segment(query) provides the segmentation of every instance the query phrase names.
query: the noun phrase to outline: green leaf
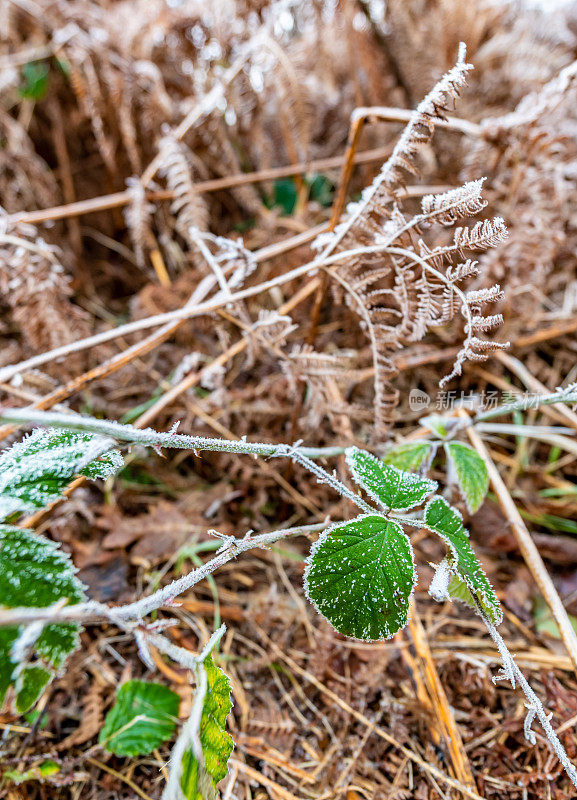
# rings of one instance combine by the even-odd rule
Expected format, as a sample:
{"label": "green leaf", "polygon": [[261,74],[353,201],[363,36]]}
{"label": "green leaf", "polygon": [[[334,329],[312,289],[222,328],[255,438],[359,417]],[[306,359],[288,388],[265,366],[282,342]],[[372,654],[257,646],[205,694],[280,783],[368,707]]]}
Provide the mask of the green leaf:
{"label": "green leaf", "polygon": [[443,439],[448,436],[450,428],[454,427],[457,421],[456,419],[453,419],[439,415],[431,414],[421,418],[420,423],[431,431],[436,436],[441,439]]}
{"label": "green leaf", "polygon": [[[57,544],[26,530],[0,524],[0,596],[2,605],[7,608],[26,607],[45,607],[66,599],[70,605],[84,600],[83,586],[74,575],[76,571],[68,556],[60,550]],[[21,712],[28,710],[36,701],[44,688],[65,659],[77,647],[79,627],[74,622],[46,625],[33,644],[27,651],[25,664],[14,661],[13,651],[24,627],[10,627],[0,628],[0,704],[10,684],[16,686],[16,708]]]}
{"label": "green leaf", "polygon": [[476,451],[468,445],[460,442],[452,441],[444,444],[445,451],[450,465],[454,469],[459,487],[466,502],[467,508],[471,513],[475,513],[481,505],[487,493],[489,485],[489,477],[486,465]]}
{"label": "green leaf", "polygon": [[18,784],[33,780],[43,780],[57,774],[60,770],[60,765],[54,761],[50,760],[46,760],[37,766],[24,771],[16,769],[12,770],[7,770],[2,776],[4,779],[9,780],[16,784]]}
{"label": "green leaf", "polygon": [[325,175],[317,173],[310,178],[304,178],[309,187],[309,193],[310,199],[317,202],[324,207],[329,207],[333,203],[335,186],[333,182]]}
{"label": "green leaf", "polygon": [[282,209],[283,215],[292,215],[295,209],[297,201],[297,189],[294,179],[290,178],[282,178],[276,180],[274,184],[274,206],[278,206]]}
{"label": "green leaf", "polygon": [[[428,503],[425,509],[425,525],[443,539],[449,547],[447,561],[450,569],[466,586],[470,593],[473,593],[493,623],[498,625],[502,620],[502,614],[499,602],[485,574],[469,541],[469,535],[463,525],[461,515],[441,497],[433,497]],[[455,599],[460,599],[476,608],[472,597],[467,600],[464,588],[456,583],[453,588]],[[449,584],[449,594],[452,589]]]}
{"label": "green leaf", "polygon": [[49,66],[45,61],[27,62],[22,68],[22,72],[23,82],[19,90],[21,97],[38,101],[44,98],[48,90],[49,74]]}
{"label": "green leaf", "polygon": [[[537,596],[534,601],[533,606],[533,615],[535,622],[535,629],[537,633],[544,634],[557,639],[561,639],[561,635],[556,621],[552,616],[549,608],[546,602],[541,596]],[[568,614],[568,618],[576,634],[577,632],[577,619],[575,616]]]}
{"label": "green leaf", "polygon": [[30,709],[37,701],[52,678],[51,672],[46,668],[39,666],[27,667],[21,671],[16,681],[15,687],[16,695],[16,708],[19,713],[24,713]]}
{"label": "green leaf", "polygon": [[347,523],[333,526],[324,531],[312,548],[306,563],[304,579],[306,593],[317,610],[342,634],[362,640],[380,640],[389,638],[407,624],[409,600],[416,581],[412,550],[409,540],[398,523],[379,516],[366,515]]}
{"label": "green leaf", "polygon": [[[215,665],[209,653],[200,668],[206,670],[207,689],[203,705],[199,731],[199,736],[203,754],[205,777],[208,777],[211,790],[216,794],[216,786],[227,774],[227,764],[234,746],[233,740],[226,730],[226,719],[232,708],[230,681],[225,673]],[[190,748],[184,753],[181,780],[181,788],[187,800],[198,800],[207,794],[202,791],[202,780],[198,762]]]}
{"label": "green leaf", "polygon": [[120,756],[134,756],[148,754],[173,736],[176,725],[179,703],[179,696],[166,686],[156,683],[133,680],[123,683],[117,692],[115,706],[108,712],[98,740],[108,751]]}
{"label": "green leaf", "polygon": [[73,478],[82,474],[92,479],[105,478],[114,473],[123,466],[123,459],[118,450],[110,450],[115,442],[107,437],[65,430],[51,430],[35,429],[32,434],[0,454],[0,522],[22,513],[29,513],[46,506],[61,498],[63,491]]}
{"label": "green leaf", "polygon": [[395,467],[401,470],[411,472],[416,472],[423,468],[427,468],[433,455],[433,446],[430,442],[424,441],[402,443],[392,448],[385,453],[382,460],[384,464]]}
{"label": "green leaf", "polygon": [[420,504],[437,489],[437,483],[409,472],[404,472],[393,466],[387,465],[368,452],[353,447],[346,450],[346,461],[355,480],[371,497],[386,509],[392,509],[398,511],[404,511]]}

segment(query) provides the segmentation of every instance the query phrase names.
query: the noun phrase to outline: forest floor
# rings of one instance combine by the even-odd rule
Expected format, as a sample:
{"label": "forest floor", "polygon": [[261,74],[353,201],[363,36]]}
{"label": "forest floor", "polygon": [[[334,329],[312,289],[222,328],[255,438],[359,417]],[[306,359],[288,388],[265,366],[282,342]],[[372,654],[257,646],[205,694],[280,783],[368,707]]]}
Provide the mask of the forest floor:
{"label": "forest floor", "polygon": [[[486,408],[513,394],[549,392],[577,381],[577,20],[572,4],[550,13],[490,2],[391,0],[382,19],[376,3],[167,3],[163,0],[0,0],[0,404],[72,411],[134,425],[206,436],[343,448],[354,444],[382,455],[393,444],[416,438],[422,415],[452,412],[463,403]],[[169,614],[180,622],[166,636],[196,654],[222,621],[227,627],[217,658],[231,679],[234,707],[227,724],[236,746],[220,793],[227,800],[427,800],[462,797],[569,800],[577,795],[538,728],[535,747],[524,737],[525,698],[507,684],[492,682],[501,662],[481,620],[462,604],[436,603],[427,592],[445,546],[422,529],[411,533],[418,575],[411,626],[386,642],[362,642],[339,635],[306,600],[301,583],[311,537],[297,537],[240,555],[185,595]],[[35,516],[35,531],[60,543],[71,556],[90,597],[110,604],[129,603],[200,564],[222,544],[209,530],[236,536],[351,517],[352,505],[292,462],[227,454],[145,450],[136,446],[126,454],[126,467],[113,479],[74,488],[67,501]],[[0,781],[0,798],[160,798],[167,776],[168,743],[147,757],[118,758],[98,746],[98,734],[118,686],[130,678],[162,681],[181,696],[180,719],[188,717],[194,697],[188,673],[153,650],[156,674],[142,664],[133,636],[110,624],[86,625],[80,647],[31,713],[19,717],[7,706],[0,710],[0,749],[3,768],[25,772],[49,757],[59,769],[45,780]],[[343,216],[392,153],[411,111],[455,63],[460,40],[473,67],[432,140],[424,142],[415,161],[420,176],[399,178],[386,213],[379,206],[346,246],[363,246],[380,229],[420,213],[422,197],[482,178],[486,207],[474,219],[503,218],[509,235],[471,254],[479,263],[465,288],[483,292],[501,286],[490,313],[503,315],[484,335],[510,347],[462,353],[466,333],[457,301],[445,322],[438,287],[404,263],[405,254],[449,247],[447,226],[411,230],[383,273],[377,260],[312,271],[302,267],[319,255],[310,244]],[[537,546],[570,618],[577,628],[577,414],[547,406],[505,418],[511,425],[544,426],[542,437],[486,431],[482,438]],[[548,711],[571,760],[577,760],[577,672],[518,545],[510,519],[492,488],[479,511],[465,516],[473,544],[505,611],[500,633]],[[145,328],[147,318],[216,298],[223,291],[248,290],[243,298]],[[354,108],[379,106],[353,141],[348,137]],[[348,484],[343,455],[326,462]],[[22,436],[4,425],[3,447]],[[461,372],[439,388],[457,358]],[[434,461],[430,475],[444,483],[444,470]],[[377,342],[367,334],[379,314]],[[544,428],[562,425],[560,440]]]}

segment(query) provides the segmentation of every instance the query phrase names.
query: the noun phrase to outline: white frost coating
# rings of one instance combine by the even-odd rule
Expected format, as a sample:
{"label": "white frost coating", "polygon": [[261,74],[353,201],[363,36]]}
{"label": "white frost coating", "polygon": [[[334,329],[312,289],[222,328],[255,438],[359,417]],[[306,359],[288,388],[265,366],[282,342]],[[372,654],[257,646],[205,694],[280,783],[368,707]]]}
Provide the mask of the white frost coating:
{"label": "white frost coating", "polygon": [[14,664],[21,665],[27,660],[31,650],[42,633],[44,626],[42,622],[34,622],[29,625],[25,626],[13,643],[10,652],[10,659]]}
{"label": "white frost coating", "polygon": [[47,493],[56,496],[58,492],[57,487],[52,491],[45,486],[43,480],[47,475],[66,480],[80,473],[103,455],[107,453],[107,458],[94,464],[99,476],[104,478],[115,472],[125,464],[119,451],[112,450],[116,442],[108,436],[85,434],[75,434],[72,441],[62,440],[62,433],[52,430],[37,429],[0,455],[0,519],[5,519],[17,511],[31,511],[44,504]]}
{"label": "white frost coating", "polygon": [[503,674],[497,677],[509,679],[514,688],[516,679],[528,701],[528,712],[529,722],[525,721],[525,733],[531,742],[534,735],[530,730],[530,726],[536,716],[539,720],[545,733],[555,753],[573,784],[577,789],[577,770],[570,760],[550,722],[550,716],[545,711],[540,701],[514,660],[500,634],[482,609],[478,606],[478,612],[483,619],[490,635],[498,649],[503,662]]}
{"label": "white frost coating", "polygon": [[448,590],[449,584],[453,574],[448,562],[447,559],[443,559],[436,567],[434,576],[429,587],[429,595],[438,602],[443,602],[450,598]]}
{"label": "white frost coating", "polygon": [[371,454],[352,446],[345,451],[346,462],[356,483],[364,489],[370,497],[386,510],[406,511],[423,503],[426,498],[437,490],[438,482],[420,476],[414,473],[405,472],[393,466],[386,464]]}
{"label": "white frost coating", "polygon": [[[406,605],[401,619],[399,628],[391,631],[384,639],[389,639],[407,625],[411,600],[417,583],[417,575],[412,545],[409,538],[404,532],[401,526],[396,520],[392,520],[374,513],[370,513],[355,518],[346,522],[338,522],[324,529],[318,538],[311,547],[309,555],[305,560],[305,568],[303,578],[303,587],[307,598],[315,610],[337,630],[332,622],[326,615],[326,609],[322,611],[311,595],[309,578],[315,556],[321,547],[334,532],[357,522],[363,522],[369,519],[378,519],[380,524],[374,535],[382,534],[384,525],[394,525],[397,529],[408,549],[412,568],[412,588],[406,599]],[[331,610],[335,609],[346,600],[342,595],[325,605]],[[382,641],[383,639],[373,639],[369,637],[367,628],[367,634],[359,641]],[[396,586],[393,591],[394,595],[400,593],[400,587]],[[356,639],[352,634],[347,634],[347,638]],[[353,579],[352,583],[353,589],[355,581]],[[344,560],[346,564],[346,556]]]}

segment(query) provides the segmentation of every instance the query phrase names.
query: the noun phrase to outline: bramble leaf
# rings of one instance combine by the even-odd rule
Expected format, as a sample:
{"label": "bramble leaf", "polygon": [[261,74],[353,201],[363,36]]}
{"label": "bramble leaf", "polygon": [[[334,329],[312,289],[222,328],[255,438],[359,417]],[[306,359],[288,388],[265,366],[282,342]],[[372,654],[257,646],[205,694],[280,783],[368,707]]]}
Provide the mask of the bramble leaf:
{"label": "bramble leaf", "polygon": [[474,599],[469,596],[473,593],[493,623],[498,625],[503,618],[499,602],[484,572],[470,543],[468,533],[463,525],[461,515],[441,497],[433,497],[426,505],[424,523],[428,528],[439,535],[450,546],[446,562],[458,580],[456,584],[452,579],[448,587],[449,595],[470,605],[475,608]]}
{"label": "bramble leaf", "polygon": [[437,483],[409,472],[404,472],[393,466],[387,465],[368,452],[353,447],[346,450],[346,457],[347,463],[355,480],[371,497],[385,508],[400,511],[404,511],[420,504],[437,489]]}
{"label": "bramble leaf", "polygon": [[489,479],[487,467],[483,460],[472,447],[460,442],[452,441],[444,444],[445,451],[450,465],[454,469],[459,487],[466,502],[467,508],[471,513],[475,513],[481,505],[487,493],[489,485]]}
{"label": "bramble leaf", "polygon": [[[204,660],[200,668],[206,670],[207,689],[203,705],[200,726],[198,731],[204,760],[204,775],[210,785],[210,793],[216,795],[216,786],[227,774],[227,764],[234,746],[233,740],[226,730],[226,719],[232,708],[230,681],[222,669],[216,666],[210,653]],[[202,791],[201,771],[192,749],[188,749],[184,754],[180,786],[187,800],[198,800],[208,793]]]}
{"label": "bramble leaf", "polygon": [[99,741],[108,751],[120,756],[134,756],[148,754],[173,736],[176,726],[179,704],[179,696],[166,686],[157,683],[133,680],[125,682],[118,690],[115,704],[108,713],[99,736]]}
{"label": "bramble leaf", "polygon": [[398,523],[379,516],[366,515],[344,524],[338,524],[325,530],[314,545],[308,558],[304,576],[306,593],[317,610],[342,634],[364,640],[380,640],[389,638],[407,624],[409,600],[416,581],[412,549],[408,538]]}
{"label": "bramble leaf", "polygon": [[52,430],[36,429],[30,435],[0,454],[0,522],[22,513],[28,513],[47,506],[62,497],[62,492],[72,479],[80,474],[92,479],[105,478],[117,471],[124,463],[120,451],[111,449],[116,442],[107,437],[65,430]]}
{"label": "bramble leaf", "polygon": [[418,472],[421,468],[425,468],[429,465],[433,452],[433,446],[430,442],[424,441],[419,441],[415,442],[408,442],[395,446],[385,453],[382,459],[383,463],[401,470],[411,472]]}
{"label": "bramble leaf", "polygon": [[[0,525],[0,601],[4,607],[44,607],[65,599],[70,603],[77,603],[84,599],[83,586],[74,575],[76,571],[68,556],[60,550],[57,544],[28,531],[5,525]],[[0,628],[0,704],[10,684],[15,685],[17,710],[22,713],[30,708],[37,700],[44,688],[70,652],[77,647],[79,627],[71,622],[44,626],[36,640],[30,643],[22,663],[14,659],[14,649],[25,628],[21,626]]]}

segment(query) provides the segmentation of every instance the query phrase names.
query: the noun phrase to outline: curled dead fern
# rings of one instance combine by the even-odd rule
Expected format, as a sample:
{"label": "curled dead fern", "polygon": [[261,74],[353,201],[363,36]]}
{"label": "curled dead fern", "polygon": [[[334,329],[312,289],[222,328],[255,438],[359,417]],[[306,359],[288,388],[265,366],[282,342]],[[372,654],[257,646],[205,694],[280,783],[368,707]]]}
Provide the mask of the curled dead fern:
{"label": "curled dead fern", "polygon": [[435,225],[451,226],[482,211],[487,206],[481,194],[484,179],[477,179],[444,193],[427,195],[423,198],[421,213],[409,216],[403,213],[400,195],[405,174],[417,174],[416,157],[420,148],[431,140],[436,122],[444,120],[450,104],[455,100],[471,66],[465,62],[465,49],[461,45],[458,61],[417,107],[388,160],[370,186],[363,191],[360,201],[349,205],[347,217],[330,234],[319,236],[314,245],[321,251],[321,259],[336,251],[351,250],[351,258],[331,272],[347,302],[360,315],[361,325],[369,338],[373,355],[375,426],[377,436],[385,433],[399,398],[393,384],[397,371],[392,359],[394,351],[408,343],[420,341],[431,327],[446,324],[460,314],[465,322],[465,341],[451,373],[441,381],[442,385],[459,373],[465,360],[484,360],[492,349],[504,346],[480,338],[478,333],[490,331],[502,321],[499,315],[483,315],[480,305],[500,299],[499,287],[477,294],[465,295],[458,284],[478,271],[477,263],[465,257],[466,251],[481,251],[499,244],[507,237],[503,219],[484,220],[455,229],[452,243],[431,248],[419,235]]}

